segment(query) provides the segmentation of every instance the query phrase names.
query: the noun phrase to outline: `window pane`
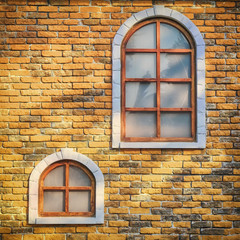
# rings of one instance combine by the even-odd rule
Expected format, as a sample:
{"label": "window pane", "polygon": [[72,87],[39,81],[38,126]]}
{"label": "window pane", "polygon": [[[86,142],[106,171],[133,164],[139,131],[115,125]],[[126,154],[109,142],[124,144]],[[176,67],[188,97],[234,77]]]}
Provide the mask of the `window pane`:
{"label": "window pane", "polygon": [[126,107],[156,107],[156,83],[136,82],[127,82],[126,85]]}
{"label": "window pane", "polygon": [[75,166],[70,165],[69,168],[69,186],[91,186],[91,181],[88,176],[84,171],[79,168]]}
{"label": "window pane", "polygon": [[160,85],[161,106],[163,108],[185,108],[190,107],[190,83],[163,83],[163,81]]}
{"label": "window pane", "polygon": [[49,172],[44,181],[44,186],[65,186],[65,166],[60,166],[53,169],[53,170]]}
{"label": "window pane", "polygon": [[45,191],[44,194],[44,204],[43,208],[44,212],[64,212],[65,210],[65,200],[64,202],[65,195],[64,191]]}
{"label": "window pane", "polygon": [[156,54],[154,53],[126,53],[126,78],[155,78],[156,76]]}
{"label": "window pane", "polygon": [[160,25],[160,48],[163,49],[189,49],[190,47],[190,46],[187,40],[183,34],[176,28],[168,24],[162,23]]}
{"label": "window pane", "polygon": [[91,211],[90,206],[91,199],[91,195],[90,191],[70,191],[69,194],[69,212],[87,212]]}
{"label": "window pane", "polygon": [[161,137],[191,137],[191,113],[187,112],[188,113],[182,113],[162,112],[161,115]]}
{"label": "window pane", "polygon": [[151,49],[156,48],[156,25],[157,24],[153,23],[142,27],[135,32],[130,38],[127,43],[126,48],[136,48],[147,49]]}
{"label": "window pane", "polygon": [[161,53],[160,56],[160,77],[163,78],[190,78],[191,74],[190,68],[191,64],[190,58],[190,54],[183,54]]}
{"label": "window pane", "polygon": [[154,112],[126,112],[126,137],[156,137],[156,113]]}

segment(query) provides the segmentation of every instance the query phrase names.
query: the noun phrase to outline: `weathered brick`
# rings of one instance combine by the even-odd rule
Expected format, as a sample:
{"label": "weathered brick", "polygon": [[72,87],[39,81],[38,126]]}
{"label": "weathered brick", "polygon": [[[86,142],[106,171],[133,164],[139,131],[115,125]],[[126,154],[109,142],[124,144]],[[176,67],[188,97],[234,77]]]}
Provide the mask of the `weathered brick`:
{"label": "weathered brick", "polygon": [[[154,5],[163,5],[182,13],[194,23],[200,31],[206,43],[206,100],[207,146],[203,149],[111,149],[111,108],[112,86],[111,43],[121,24],[135,13],[152,7],[153,1],[83,0],[28,0],[5,0],[0,5],[0,28],[1,46],[0,66],[1,84],[0,141],[2,159],[0,166],[2,185],[2,214],[0,218],[2,224],[3,240],[53,239],[80,240],[92,239],[117,240],[147,240],[160,239],[183,240],[238,239],[239,218],[238,213],[239,164],[239,126],[238,108],[239,46],[239,17],[237,12],[239,5],[237,1],[155,1]],[[46,156],[66,147],[70,147],[93,159],[105,175],[105,223],[101,226],[26,226],[28,180],[33,167]]]}

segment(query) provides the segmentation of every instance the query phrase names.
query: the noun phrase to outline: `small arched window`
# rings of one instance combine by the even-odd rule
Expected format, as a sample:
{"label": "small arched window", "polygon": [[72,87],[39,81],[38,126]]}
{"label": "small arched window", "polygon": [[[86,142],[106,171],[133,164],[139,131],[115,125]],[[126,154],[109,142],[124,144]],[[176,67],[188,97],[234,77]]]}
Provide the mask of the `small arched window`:
{"label": "small arched window", "polygon": [[40,194],[39,205],[40,216],[93,216],[95,213],[95,180],[93,176],[90,171],[79,163],[74,161],[68,160],[57,162],[48,167],[42,174],[40,178],[39,185]]}
{"label": "small arched window", "polygon": [[38,164],[33,170],[29,179],[29,213],[28,220],[29,224],[100,224],[104,223],[104,177],[100,169],[90,158],[66,148],[56,153],[51,154],[38,163]]}
{"label": "small arched window", "polygon": [[137,25],[128,33],[123,42],[122,47],[122,133],[122,141],[194,141],[195,137],[195,59],[195,48],[190,35],[184,28],[172,21],[164,19],[153,19],[141,23]]}
{"label": "small arched window", "polygon": [[184,15],[174,10],[160,6],[156,6],[134,14],[121,25],[114,38],[112,46],[112,80],[113,84],[112,101],[112,144],[113,148],[204,148],[206,144],[205,113],[205,44],[201,34],[195,25]]}

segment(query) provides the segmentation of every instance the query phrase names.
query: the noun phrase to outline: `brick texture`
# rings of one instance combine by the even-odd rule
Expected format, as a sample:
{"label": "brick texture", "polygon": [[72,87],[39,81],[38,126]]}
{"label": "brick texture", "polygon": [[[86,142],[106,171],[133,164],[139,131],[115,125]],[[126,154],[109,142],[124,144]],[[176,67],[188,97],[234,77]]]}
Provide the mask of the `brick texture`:
{"label": "brick texture", "polygon": [[[1,182],[0,199],[0,232],[3,240],[160,240],[234,240],[240,239],[239,192],[240,155],[239,128],[240,58],[240,17],[239,12],[240,4],[238,0],[222,1],[172,1],[155,1],[145,0],[139,1],[111,0],[0,0],[0,178]],[[116,32],[124,21],[134,13],[151,7],[162,3],[166,7],[179,11],[188,17],[196,24],[203,36],[206,44],[206,62],[207,146],[202,150],[161,149],[151,150],[146,149],[116,150],[111,149],[111,43]],[[28,196],[28,179],[33,168],[45,157],[67,146],[93,159],[105,175],[105,221],[104,225],[88,226],[33,226],[27,224]]]}

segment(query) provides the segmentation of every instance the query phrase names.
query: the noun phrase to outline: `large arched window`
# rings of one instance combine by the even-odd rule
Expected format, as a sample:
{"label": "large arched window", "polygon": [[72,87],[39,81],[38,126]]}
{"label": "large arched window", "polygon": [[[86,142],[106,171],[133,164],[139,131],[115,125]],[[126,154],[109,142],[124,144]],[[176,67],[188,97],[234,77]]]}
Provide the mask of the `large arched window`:
{"label": "large arched window", "polygon": [[172,21],[164,19],[153,19],[141,23],[137,25],[128,33],[123,42],[122,47],[122,127],[121,137],[123,141],[193,141],[195,138],[195,86],[194,82],[195,74],[194,45],[189,34],[179,25]]}
{"label": "large arched window", "polygon": [[122,25],[115,36],[113,43],[113,130],[112,138],[113,142],[113,147],[132,148],[201,148],[205,147],[205,71],[204,54],[205,45],[200,33],[194,24],[187,18],[183,15],[173,10],[165,8],[161,6],[157,6],[135,14]]}

